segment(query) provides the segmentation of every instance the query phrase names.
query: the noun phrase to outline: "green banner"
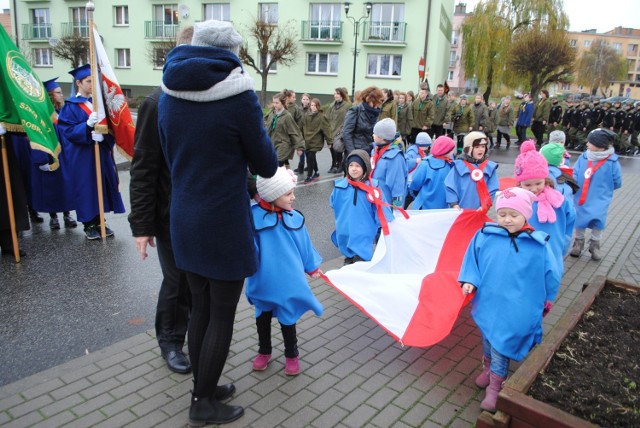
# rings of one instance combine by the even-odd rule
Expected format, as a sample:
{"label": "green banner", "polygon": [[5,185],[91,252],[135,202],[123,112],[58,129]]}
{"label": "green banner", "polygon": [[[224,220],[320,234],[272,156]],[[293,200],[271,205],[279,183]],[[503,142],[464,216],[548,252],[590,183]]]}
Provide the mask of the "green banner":
{"label": "green banner", "polygon": [[0,121],[9,131],[26,133],[33,149],[41,150],[53,156],[56,166],[60,147],[52,119],[56,117],[55,111],[48,95],[39,77],[32,71],[31,67],[4,29],[0,26]]}

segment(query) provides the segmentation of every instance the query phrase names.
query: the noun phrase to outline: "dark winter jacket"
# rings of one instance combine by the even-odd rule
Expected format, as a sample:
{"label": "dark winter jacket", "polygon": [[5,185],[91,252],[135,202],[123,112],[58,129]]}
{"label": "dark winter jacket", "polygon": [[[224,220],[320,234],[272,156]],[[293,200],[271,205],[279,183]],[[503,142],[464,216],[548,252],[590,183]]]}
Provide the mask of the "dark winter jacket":
{"label": "dark winter jacket", "polygon": [[551,109],[551,101],[547,98],[541,98],[536,104],[534,108],[533,117],[533,121],[540,122],[548,122]]}
{"label": "dark winter jacket", "polygon": [[172,182],[171,207],[171,238],[177,267],[204,277],[219,280],[238,280],[256,273],[258,261],[254,241],[254,228],[247,189],[247,166],[251,166],[253,172],[267,178],[275,174],[278,164],[273,146],[264,128],[262,110],[255,92],[253,79],[244,71],[237,56],[227,50],[202,46],[180,45],[171,50],[164,67],[163,89],[158,108],[160,142],[170,171]]}
{"label": "dark winter jacket", "polygon": [[161,88],[157,88],[145,98],[138,111],[134,144],[134,155],[131,162],[130,175],[130,194],[131,212],[128,217],[133,237],[154,236],[162,240],[169,240],[171,183],[169,171],[163,155],[158,133],[158,101],[162,92]]}
{"label": "dark winter jacket", "polygon": [[356,149],[361,149],[371,153],[373,141],[373,128],[379,116],[380,110],[372,107],[365,103],[361,103],[350,108],[345,117],[343,132],[343,140],[345,147],[345,152],[347,154]]}
{"label": "dark winter jacket", "polygon": [[307,152],[308,151],[317,152],[321,151],[324,145],[325,139],[329,145],[332,143],[331,129],[328,121],[322,112],[317,112],[315,113],[310,113],[304,116],[302,122],[302,132],[304,139]]}

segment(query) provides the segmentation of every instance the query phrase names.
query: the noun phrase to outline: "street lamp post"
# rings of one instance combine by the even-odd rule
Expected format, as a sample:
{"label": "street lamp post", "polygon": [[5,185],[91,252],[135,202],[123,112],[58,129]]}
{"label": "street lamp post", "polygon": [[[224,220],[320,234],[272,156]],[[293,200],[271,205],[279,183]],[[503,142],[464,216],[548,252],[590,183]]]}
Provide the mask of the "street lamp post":
{"label": "street lamp post", "polygon": [[358,49],[357,47],[359,31],[359,27],[361,22],[369,17],[371,12],[372,6],[372,2],[366,2],[365,5],[366,11],[366,15],[361,16],[357,21],[354,17],[348,15],[352,3],[348,2],[344,2],[345,12],[345,16],[353,23],[354,29],[354,38],[355,38],[353,51],[354,55],[353,60],[352,92],[351,94],[353,98],[355,94],[355,89],[356,69]]}

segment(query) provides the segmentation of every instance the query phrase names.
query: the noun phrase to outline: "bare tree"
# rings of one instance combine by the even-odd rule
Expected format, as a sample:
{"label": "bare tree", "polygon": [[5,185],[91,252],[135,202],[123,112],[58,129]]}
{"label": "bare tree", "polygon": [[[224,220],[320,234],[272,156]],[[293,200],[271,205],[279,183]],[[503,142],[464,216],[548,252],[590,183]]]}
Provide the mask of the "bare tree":
{"label": "bare tree", "polygon": [[261,77],[261,88],[260,101],[263,106],[266,104],[266,96],[268,76],[269,70],[276,64],[283,66],[290,66],[296,62],[298,51],[297,34],[296,30],[291,21],[288,22],[283,25],[275,25],[259,19],[255,19],[251,26],[247,28],[249,36],[254,41],[257,46],[257,57],[250,54],[250,49],[247,41],[240,49],[239,56],[243,63],[254,69]]}
{"label": "bare tree", "polygon": [[89,50],[89,39],[76,34],[63,37],[52,48],[54,55],[65,60],[69,61],[73,69],[74,69],[87,62]]}
{"label": "bare tree", "polygon": [[509,49],[507,67],[511,76],[511,83],[526,83],[530,88],[530,93],[535,96],[549,83],[564,82],[570,78],[575,62],[575,50],[570,46],[566,31],[538,31],[532,30],[520,34],[515,37]]}
{"label": "bare tree", "polygon": [[166,60],[167,55],[176,45],[176,41],[172,39],[170,40],[166,40],[159,42],[154,42],[148,45],[146,50],[145,55],[148,61],[156,68],[162,68]]}
{"label": "bare tree", "polygon": [[616,50],[608,45],[606,41],[602,39],[596,39],[591,45],[589,49],[583,52],[577,62],[577,69],[578,73],[577,82],[578,83],[591,88],[591,94],[595,96],[599,88],[602,95],[606,96],[605,90],[608,86],[610,81],[624,78],[628,69],[627,60]]}

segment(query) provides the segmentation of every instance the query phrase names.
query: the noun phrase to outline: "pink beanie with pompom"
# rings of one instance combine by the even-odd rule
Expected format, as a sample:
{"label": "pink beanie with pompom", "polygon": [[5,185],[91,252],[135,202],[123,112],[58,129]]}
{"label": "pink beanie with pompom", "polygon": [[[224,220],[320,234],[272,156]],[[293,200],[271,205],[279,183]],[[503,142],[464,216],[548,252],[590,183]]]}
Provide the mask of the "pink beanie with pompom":
{"label": "pink beanie with pompom", "polygon": [[548,163],[545,157],[536,150],[535,142],[532,140],[528,140],[523,142],[520,148],[520,153],[515,161],[514,172],[514,178],[519,182],[531,179],[538,179],[547,178],[549,174]]}

